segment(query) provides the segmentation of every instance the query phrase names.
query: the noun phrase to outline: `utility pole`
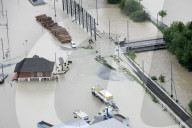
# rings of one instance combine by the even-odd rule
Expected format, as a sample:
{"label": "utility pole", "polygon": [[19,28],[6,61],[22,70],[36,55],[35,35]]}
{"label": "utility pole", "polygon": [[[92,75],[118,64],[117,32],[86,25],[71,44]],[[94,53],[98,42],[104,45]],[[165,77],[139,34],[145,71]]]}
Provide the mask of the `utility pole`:
{"label": "utility pole", "polygon": [[4,52],[3,41],[2,37],[1,39],[2,47],[3,59],[5,59]]}
{"label": "utility pole", "polygon": [[127,20],[127,40],[129,43],[129,25]]}
{"label": "utility pole", "polygon": [[3,1],[1,0],[2,10],[2,14],[4,17],[3,10]]}
{"label": "utility pole", "polygon": [[157,24],[159,27],[158,20],[158,12],[157,15]]}
{"label": "utility pole", "polygon": [[173,80],[172,67],[172,60],[171,62],[171,97],[173,97]]}
{"label": "utility pole", "polygon": [[111,38],[110,33],[110,19],[109,22],[109,40]]}
{"label": "utility pole", "polygon": [[8,46],[9,58],[10,56],[10,50],[9,39],[9,35],[8,28],[9,30],[8,23],[8,18],[7,9],[6,11],[6,16],[7,24],[6,22],[7,35]]}
{"label": "utility pole", "polygon": [[[143,71],[143,77],[144,75],[144,61],[142,59],[142,65],[143,69],[142,67]],[[144,85],[144,77],[143,79],[143,87]]]}
{"label": "utility pole", "polygon": [[55,18],[56,16],[56,9],[55,4],[55,0],[54,1],[54,6]]}
{"label": "utility pole", "polygon": [[56,51],[55,54],[55,68],[57,74],[57,69],[56,58]]}
{"label": "utility pole", "polygon": [[120,62],[119,51],[120,50],[119,46],[120,44],[119,39],[119,35],[118,38],[118,62]]}
{"label": "utility pole", "polygon": [[4,73],[3,68],[3,64],[1,62],[2,67],[2,71],[3,79],[4,81]]}
{"label": "utility pole", "polygon": [[96,11],[97,15],[96,13],[97,17],[97,26],[98,24],[98,5],[97,7],[98,0],[96,0]]}
{"label": "utility pole", "polygon": [[[129,25],[127,20],[127,45],[129,42]],[[129,52],[129,45],[128,47],[128,54]]]}
{"label": "utility pole", "polygon": [[177,93],[176,95],[176,90],[173,79],[173,71],[172,60],[171,63],[171,96],[173,99],[173,87],[174,89],[176,101],[178,104]]}

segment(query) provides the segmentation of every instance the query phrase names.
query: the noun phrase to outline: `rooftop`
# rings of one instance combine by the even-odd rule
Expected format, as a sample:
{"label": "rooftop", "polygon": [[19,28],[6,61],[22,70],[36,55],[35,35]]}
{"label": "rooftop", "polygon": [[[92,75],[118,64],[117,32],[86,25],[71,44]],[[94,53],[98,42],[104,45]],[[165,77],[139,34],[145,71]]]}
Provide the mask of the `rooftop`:
{"label": "rooftop", "polygon": [[26,58],[21,61],[18,63],[16,65],[14,72],[52,72],[53,70],[54,64],[55,63],[48,60],[47,59],[41,58],[35,55],[33,58]]}

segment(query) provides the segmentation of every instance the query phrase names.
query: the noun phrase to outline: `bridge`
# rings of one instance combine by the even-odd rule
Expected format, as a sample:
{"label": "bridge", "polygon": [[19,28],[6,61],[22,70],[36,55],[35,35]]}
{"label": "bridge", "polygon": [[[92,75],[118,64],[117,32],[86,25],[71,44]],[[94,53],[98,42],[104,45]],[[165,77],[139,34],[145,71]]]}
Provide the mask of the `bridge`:
{"label": "bridge", "polygon": [[154,39],[139,41],[122,44],[120,44],[121,49],[123,53],[125,53],[129,51],[137,52],[141,52],[154,50],[165,49],[165,41],[161,38],[157,39]]}

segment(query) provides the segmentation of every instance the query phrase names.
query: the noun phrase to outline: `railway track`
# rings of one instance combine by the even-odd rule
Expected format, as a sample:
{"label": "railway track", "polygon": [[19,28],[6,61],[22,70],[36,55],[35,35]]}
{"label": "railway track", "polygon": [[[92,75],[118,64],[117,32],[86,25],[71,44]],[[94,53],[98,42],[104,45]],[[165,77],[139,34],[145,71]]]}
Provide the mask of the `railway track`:
{"label": "railway track", "polygon": [[144,82],[144,83],[148,88],[149,89],[162,101],[179,117],[189,128],[192,128],[192,119],[190,115],[189,115],[174,102],[170,99],[170,97],[165,94],[159,87],[156,87],[158,86],[141,71],[131,60],[129,60],[131,59],[125,56],[127,59],[131,64],[134,68],[134,72],[140,79],[140,80]]}

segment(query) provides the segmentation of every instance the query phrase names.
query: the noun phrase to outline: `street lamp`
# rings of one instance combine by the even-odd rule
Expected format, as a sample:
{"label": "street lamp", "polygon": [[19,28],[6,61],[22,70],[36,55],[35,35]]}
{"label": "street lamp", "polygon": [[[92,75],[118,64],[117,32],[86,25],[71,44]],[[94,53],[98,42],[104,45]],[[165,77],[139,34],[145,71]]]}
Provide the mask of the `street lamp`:
{"label": "street lamp", "polygon": [[3,41],[2,37],[1,39],[2,47],[3,59],[5,59],[4,52]]}

